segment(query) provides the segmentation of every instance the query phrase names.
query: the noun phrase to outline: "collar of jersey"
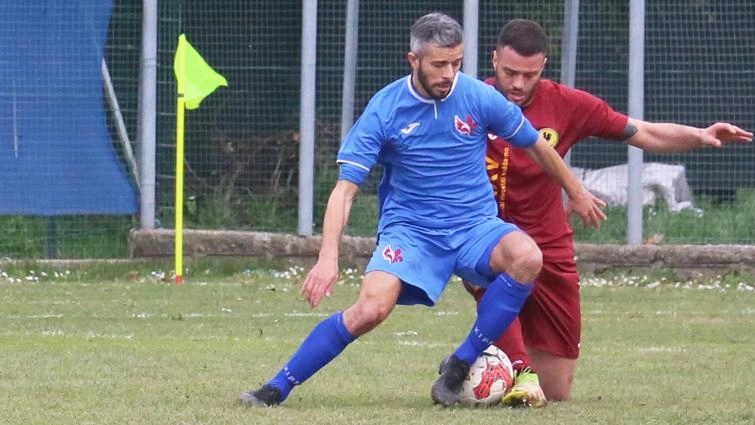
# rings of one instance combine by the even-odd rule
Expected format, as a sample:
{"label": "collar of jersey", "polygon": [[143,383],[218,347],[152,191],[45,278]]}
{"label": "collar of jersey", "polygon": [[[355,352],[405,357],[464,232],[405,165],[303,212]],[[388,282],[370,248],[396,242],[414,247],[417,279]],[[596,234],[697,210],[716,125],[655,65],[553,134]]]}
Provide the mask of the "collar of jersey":
{"label": "collar of jersey", "polygon": [[[414,87],[412,83],[412,73],[406,77],[407,87],[412,96],[418,100],[427,103],[431,104],[435,102],[435,99],[429,99],[425,98],[418,93]],[[453,81],[451,89],[446,97],[439,100],[442,102],[449,98],[453,93],[459,79],[459,76],[461,72],[457,72]]]}

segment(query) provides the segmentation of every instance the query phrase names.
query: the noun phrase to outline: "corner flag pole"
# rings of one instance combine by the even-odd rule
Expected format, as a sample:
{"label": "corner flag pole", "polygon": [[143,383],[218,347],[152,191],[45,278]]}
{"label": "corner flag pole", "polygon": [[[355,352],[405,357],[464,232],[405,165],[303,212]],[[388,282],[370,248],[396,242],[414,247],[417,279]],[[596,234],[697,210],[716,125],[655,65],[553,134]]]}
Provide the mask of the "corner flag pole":
{"label": "corner flag pole", "polygon": [[176,56],[183,59],[178,61],[176,65],[177,83],[176,139],[175,184],[175,282],[180,286],[183,282],[183,174],[184,169],[183,165],[184,155],[184,126],[185,104],[184,97],[185,83],[185,51],[185,44],[179,41]]}
{"label": "corner flag pole", "polygon": [[220,86],[228,86],[226,79],[209,66],[201,56],[186,39],[185,34],[180,34],[174,62],[174,71],[176,75],[177,83],[176,137],[175,204],[175,276],[176,284],[181,285],[183,281],[183,203],[184,181],[184,120],[185,110],[198,108],[202,100]]}

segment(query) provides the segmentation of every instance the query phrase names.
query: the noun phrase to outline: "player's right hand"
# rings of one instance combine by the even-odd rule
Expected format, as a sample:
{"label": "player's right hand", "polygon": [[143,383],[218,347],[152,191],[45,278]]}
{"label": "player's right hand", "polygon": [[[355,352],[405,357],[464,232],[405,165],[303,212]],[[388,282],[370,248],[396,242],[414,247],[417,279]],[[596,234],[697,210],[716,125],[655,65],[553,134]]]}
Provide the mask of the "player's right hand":
{"label": "player's right hand", "polygon": [[574,213],[580,217],[583,227],[592,226],[599,230],[602,221],[608,219],[603,210],[607,204],[602,200],[583,188],[581,192],[578,196],[570,197],[567,204],[566,212],[568,217]]}
{"label": "player's right hand", "polygon": [[753,133],[742,129],[734,125],[727,123],[718,122],[702,130],[701,141],[704,145],[716,147],[720,147],[722,144],[732,142],[752,142],[753,137]]}
{"label": "player's right hand", "polygon": [[317,307],[324,296],[331,296],[332,289],[337,280],[339,268],[338,262],[318,260],[318,261],[308,274],[304,282],[300,291],[306,298],[311,308]]}

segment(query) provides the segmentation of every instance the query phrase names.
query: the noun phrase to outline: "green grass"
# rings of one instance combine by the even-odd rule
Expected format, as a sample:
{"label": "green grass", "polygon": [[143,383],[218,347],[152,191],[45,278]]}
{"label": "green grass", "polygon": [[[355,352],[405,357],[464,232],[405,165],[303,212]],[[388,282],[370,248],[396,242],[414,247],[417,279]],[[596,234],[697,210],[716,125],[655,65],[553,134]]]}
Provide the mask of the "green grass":
{"label": "green grass", "polygon": [[[678,212],[670,212],[662,201],[658,201],[655,206],[643,208],[643,228],[644,238],[667,244],[755,244],[755,226],[750,225],[755,222],[755,192],[751,189],[739,189],[736,202],[726,203],[715,203],[703,196],[696,198],[695,209],[685,209]],[[627,213],[625,207],[611,207],[606,209],[607,219],[598,230],[591,228],[583,229],[580,222],[573,216],[572,221],[576,242],[603,243],[627,243]]]}
{"label": "green grass", "polygon": [[581,360],[572,401],[537,410],[477,409],[444,409],[431,405],[429,389],[436,376],[438,362],[461,341],[473,319],[474,303],[454,281],[436,308],[399,307],[384,324],[352,345],[342,355],[297,390],[282,407],[270,409],[246,409],[235,404],[239,393],[262,383],[279,368],[315,324],[334,311],[348,306],[358,293],[358,278],[353,270],[345,271],[340,285],[318,310],[310,310],[297,292],[304,273],[299,267],[276,272],[261,264],[221,266],[211,263],[190,263],[184,286],[167,283],[163,277],[170,264],[148,263],[68,269],[54,269],[32,264],[0,265],[0,416],[4,424],[271,424],[289,423],[324,424],[536,424],[545,423],[570,424],[753,424],[754,375],[750,364],[755,355],[755,294],[751,281],[683,282],[678,289],[671,282],[653,283],[642,277],[587,278],[583,290],[584,327]]}
{"label": "green grass", "polygon": [[129,230],[136,226],[131,216],[78,216],[50,217],[12,216],[0,216],[0,233],[4,236],[0,242],[0,257],[24,258],[122,258],[128,255],[127,237]]}

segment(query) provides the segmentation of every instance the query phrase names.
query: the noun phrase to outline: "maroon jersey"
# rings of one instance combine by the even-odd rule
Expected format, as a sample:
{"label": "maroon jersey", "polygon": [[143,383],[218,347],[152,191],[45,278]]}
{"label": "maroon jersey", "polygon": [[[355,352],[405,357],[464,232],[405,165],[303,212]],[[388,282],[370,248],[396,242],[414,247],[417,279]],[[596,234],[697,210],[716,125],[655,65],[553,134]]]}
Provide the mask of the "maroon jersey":
{"label": "maroon jersey", "polygon": [[[517,225],[534,239],[543,252],[544,259],[564,259],[573,258],[572,230],[565,213],[560,183],[548,174],[528,157],[525,150],[515,148],[503,139],[489,135],[486,166],[498,203],[500,217]],[[588,136],[597,136],[608,139],[622,140],[628,117],[615,111],[604,101],[584,91],[573,89],[555,82],[541,79],[538,83],[532,102],[523,109],[524,115],[563,158],[574,144]],[[489,84],[494,85],[495,79],[485,80]]]}

